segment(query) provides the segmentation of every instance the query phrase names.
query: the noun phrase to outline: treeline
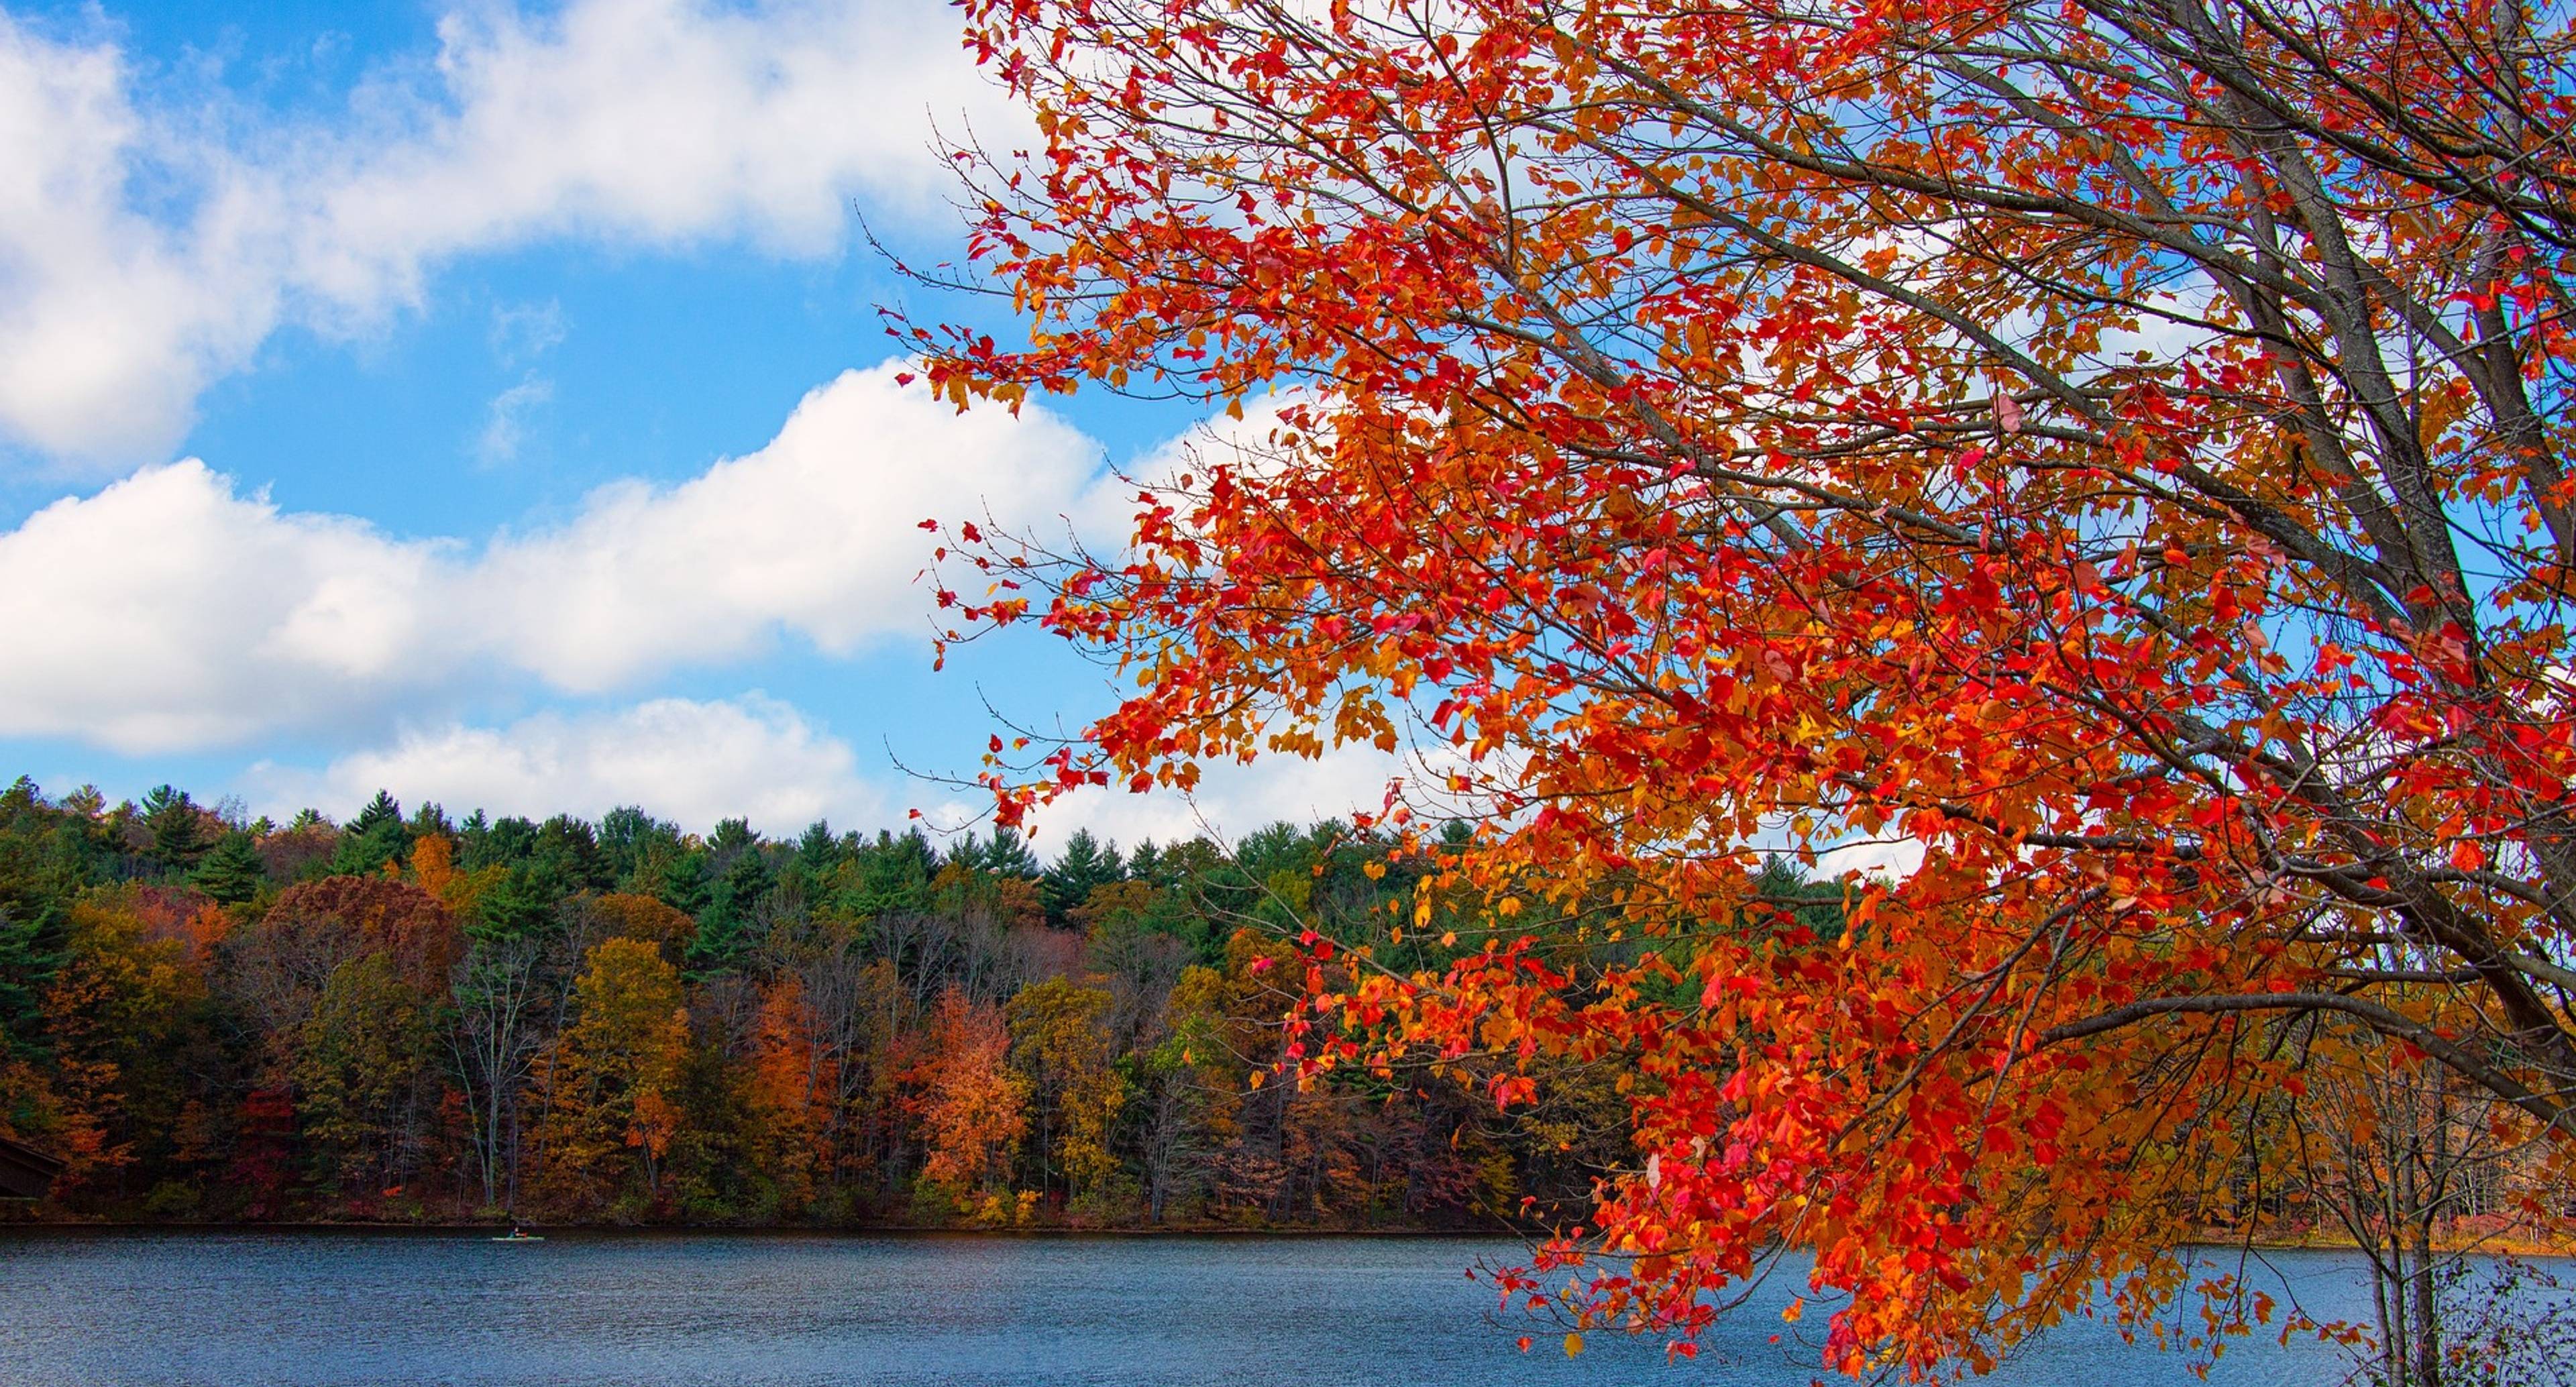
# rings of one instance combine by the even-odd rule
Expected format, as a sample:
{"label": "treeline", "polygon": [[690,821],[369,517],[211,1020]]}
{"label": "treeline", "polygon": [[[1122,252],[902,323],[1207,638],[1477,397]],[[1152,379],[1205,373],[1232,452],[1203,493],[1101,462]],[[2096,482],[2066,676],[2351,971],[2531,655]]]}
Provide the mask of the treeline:
{"label": "treeline", "polygon": [[[819,822],[789,841],[730,819],[703,837],[629,807],[597,820],[465,817],[379,795],[344,825],[310,810],[281,826],[170,789],[112,807],[89,788],[52,799],[23,777],[0,796],[0,1130],[68,1162],[42,1215],[184,1220],[521,1218],[566,1221],[904,1224],[1459,1226],[1578,1204],[1625,1143],[1612,1076],[1570,1079],[1548,1107],[1505,1119],[1471,1085],[1419,1076],[1272,1083],[1305,962],[1286,941],[1302,931],[1383,937],[1388,903],[1411,900],[1421,864],[1339,824],[1274,825],[1226,851],[1205,840],[1121,850],[1077,832],[1049,862],[1007,833],[937,844],[916,833],[837,834]],[[1408,967],[1441,947],[1436,932],[1415,930]]]}

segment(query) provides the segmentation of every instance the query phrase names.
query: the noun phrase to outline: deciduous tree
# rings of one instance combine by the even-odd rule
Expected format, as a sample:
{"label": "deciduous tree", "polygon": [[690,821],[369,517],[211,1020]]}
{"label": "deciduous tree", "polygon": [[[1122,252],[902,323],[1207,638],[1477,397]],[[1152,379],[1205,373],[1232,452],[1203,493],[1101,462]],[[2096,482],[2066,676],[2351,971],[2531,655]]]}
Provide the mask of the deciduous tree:
{"label": "deciduous tree", "polygon": [[650,941],[612,938],[590,950],[573,994],[575,1018],[543,1061],[551,1102],[542,1131],[549,1177],[565,1189],[590,1200],[605,1200],[639,1175],[647,1198],[658,1186],[658,1163],[675,1132],[680,1108],[675,1096],[690,1038],[679,973]]}
{"label": "deciduous tree", "polygon": [[[1507,927],[1455,965],[1334,982],[1324,939],[1291,1065],[1494,1062],[1492,1097],[1522,1103],[1554,1062],[1632,1063],[1635,1160],[1513,1291],[1553,1296],[1571,1317],[1688,1336],[1781,1249],[1812,1252],[1811,1290],[1835,1305],[1823,1357],[1846,1372],[1978,1366],[2102,1288],[2138,1320],[2181,1289],[2169,1248],[2241,1156],[2244,1107],[2285,1080],[2273,1023],[2328,1012],[2425,1058],[2564,1141],[2576,1136],[2576,853],[2568,611],[2576,506],[2565,464],[2576,79],[2564,14],[2513,3],[1932,3],[1892,0],[1601,7],[1542,1],[972,0],[968,43],[1033,109],[1043,142],[1026,165],[979,160],[971,254],[1031,319],[1029,346],[914,328],[931,386],[963,405],[1083,386],[1175,392],[1266,416],[1140,492],[1133,551],[1094,560],[955,529],[976,565],[970,622],[1043,621],[1120,664],[1135,692],[1040,766],[993,766],[1003,820],[1067,787],[1190,785],[1204,762],[1406,738],[1443,752],[1396,822],[1455,792],[1483,830],[1439,858],[1403,931],[1427,928],[1435,891],[1474,889]],[[1755,857],[1863,848],[1838,924],[1821,930],[1762,892]],[[2392,977],[2374,951],[2393,938],[2429,963]]]}
{"label": "deciduous tree", "polygon": [[1110,1149],[1110,1134],[1126,1094],[1124,1081],[1114,1068],[1106,1022],[1114,1001],[1110,992],[1056,977],[1023,987],[1005,1007],[1013,1061],[1027,1080],[1028,1109],[1036,1131],[1041,1194],[1053,1194],[1059,1186],[1069,1199],[1078,1199],[1098,1189],[1119,1167]]}
{"label": "deciduous tree", "polygon": [[916,1078],[920,1093],[919,1110],[926,1151],[921,1178],[963,1196],[1000,1193],[1027,1127],[1027,1083],[1010,1065],[1010,1034],[1001,1009],[974,1001],[953,987],[941,994],[930,1016],[930,1035]]}

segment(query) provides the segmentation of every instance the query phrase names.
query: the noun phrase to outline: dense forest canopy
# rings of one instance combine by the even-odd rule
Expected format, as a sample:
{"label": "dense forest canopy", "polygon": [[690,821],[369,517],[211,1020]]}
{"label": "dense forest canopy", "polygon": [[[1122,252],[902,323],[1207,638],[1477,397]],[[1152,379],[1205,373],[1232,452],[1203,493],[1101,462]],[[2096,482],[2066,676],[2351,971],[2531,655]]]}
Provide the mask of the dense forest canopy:
{"label": "dense forest canopy", "polygon": [[155,1219],[468,1218],[906,1225],[976,1223],[1484,1226],[1578,1198],[1623,1143],[1605,1078],[1593,1102],[1507,1120],[1461,1075],[1311,1084],[1282,1081],[1297,934],[1354,930],[1386,900],[1410,897],[1422,863],[1342,824],[1271,825],[1225,851],[1206,839],[1122,848],[1076,831],[1046,860],[1009,830],[934,843],[918,833],[837,833],[824,823],[772,840],[737,818],[695,834],[634,808],[533,821],[375,799],[342,824],[309,809],[284,825],[206,806],[170,786],[113,807],[88,788],[51,798],[23,777],[0,795],[0,1129],[69,1162],[43,1214]]}

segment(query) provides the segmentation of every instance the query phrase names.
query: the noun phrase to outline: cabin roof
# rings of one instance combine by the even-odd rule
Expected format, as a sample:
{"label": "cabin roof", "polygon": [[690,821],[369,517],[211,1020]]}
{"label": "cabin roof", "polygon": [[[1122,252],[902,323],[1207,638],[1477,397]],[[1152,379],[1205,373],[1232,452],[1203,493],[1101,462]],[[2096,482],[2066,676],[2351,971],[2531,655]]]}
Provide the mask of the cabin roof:
{"label": "cabin roof", "polygon": [[0,1135],[0,1197],[40,1199],[48,1193],[52,1181],[64,1164],[59,1159],[25,1144]]}

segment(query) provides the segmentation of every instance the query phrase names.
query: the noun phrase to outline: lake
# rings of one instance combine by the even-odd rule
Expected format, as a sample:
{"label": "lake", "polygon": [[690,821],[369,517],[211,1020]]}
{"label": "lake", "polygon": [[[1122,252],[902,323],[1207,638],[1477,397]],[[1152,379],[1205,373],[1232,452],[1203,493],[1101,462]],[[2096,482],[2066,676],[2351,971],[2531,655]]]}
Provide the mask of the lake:
{"label": "lake", "polygon": [[[1091,1384],[1101,1387],[1304,1387],[1650,1383],[1805,1384],[1817,1361],[1771,1313],[1744,1314],[1706,1342],[1703,1361],[1668,1365],[1656,1345],[1596,1334],[1581,1360],[1564,1358],[1556,1330],[1497,1312],[1491,1290],[1461,1275],[1467,1265],[1511,1260],[1518,1247],[1496,1240],[1413,1238],[828,1236],[711,1234],[556,1234],[544,1243],[499,1247],[474,1234],[400,1232],[82,1232],[0,1229],[0,1387],[177,1387],[181,1384],[451,1384],[502,1387],[640,1384],[699,1387],[818,1387],[825,1384]],[[2023,1387],[2094,1387],[2190,1381],[2181,1359],[2125,1346],[2095,1325],[2061,1330],[1991,1381]],[[2336,1382],[2344,1366],[2332,1351],[2261,1340],[2230,1352],[2210,1380],[2245,1387]],[[2311,1304],[2351,1314],[2361,1305],[2349,1258],[2301,1252],[2276,1261]],[[1512,1342],[1525,1332],[1538,1339],[1526,1356]]]}

